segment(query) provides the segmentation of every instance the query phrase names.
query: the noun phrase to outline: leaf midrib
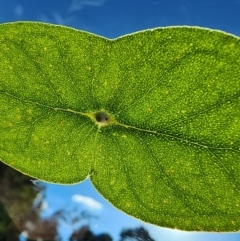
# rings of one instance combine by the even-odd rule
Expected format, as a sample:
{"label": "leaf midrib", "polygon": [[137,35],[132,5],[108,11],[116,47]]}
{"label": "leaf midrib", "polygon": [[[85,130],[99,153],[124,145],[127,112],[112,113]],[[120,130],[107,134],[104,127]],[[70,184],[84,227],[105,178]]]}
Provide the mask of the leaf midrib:
{"label": "leaf midrib", "polygon": [[[168,134],[160,132],[153,130],[146,129],[128,125],[114,120],[111,124],[112,125],[117,125],[125,128],[147,133],[153,134],[161,136],[178,141],[178,142],[187,144],[197,146],[205,150],[215,149],[216,150],[224,150],[235,151],[240,153],[240,151],[236,149],[227,147],[218,147],[208,146],[208,145],[193,141],[170,134]],[[29,100],[25,100],[12,94],[5,91],[0,91],[0,94],[3,94],[19,101],[30,104],[49,109],[55,111],[61,111],[79,115],[92,119],[94,121],[92,117],[92,114],[78,111],[67,108],[55,107],[40,103],[35,101]],[[215,105],[211,108],[206,109],[208,110],[204,110],[200,113],[205,113],[211,110],[217,106]],[[229,102],[229,99],[225,100]],[[186,121],[188,119],[186,119],[182,121]],[[225,102],[225,101],[221,103],[221,104]],[[195,117],[193,116],[194,117],[189,117],[191,118]],[[180,122],[182,122],[181,119]],[[100,125],[99,128],[101,128]]]}

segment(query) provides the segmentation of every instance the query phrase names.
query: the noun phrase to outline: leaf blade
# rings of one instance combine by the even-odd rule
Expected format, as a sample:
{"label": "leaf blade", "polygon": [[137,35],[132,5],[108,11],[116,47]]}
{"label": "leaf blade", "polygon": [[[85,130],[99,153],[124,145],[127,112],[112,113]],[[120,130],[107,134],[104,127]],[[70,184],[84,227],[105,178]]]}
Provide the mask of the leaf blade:
{"label": "leaf blade", "polygon": [[[240,135],[240,97],[240,42],[238,38],[220,32],[197,28],[179,27],[150,30],[112,40],[68,28],[36,23],[16,23],[0,25],[1,58],[0,107],[2,119],[0,129],[1,133],[0,158],[9,165],[25,173],[50,182],[73,183],[84,180],[88,175],[97,189],[118,208],[145,221],[159,225],[187,230],[228,231],[237,231],[240,226],[238,206],[240,205],[239,183]],[[101,111],[106,113],[109,120],[98,123],[95,113]]]}

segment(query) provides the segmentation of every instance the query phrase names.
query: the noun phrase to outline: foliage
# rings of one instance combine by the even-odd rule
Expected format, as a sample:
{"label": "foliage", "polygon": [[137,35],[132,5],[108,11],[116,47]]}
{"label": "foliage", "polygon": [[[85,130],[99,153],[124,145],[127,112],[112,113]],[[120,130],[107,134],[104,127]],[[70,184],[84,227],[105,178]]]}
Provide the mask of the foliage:
{"label": "foliage", "polygon": [[101,194],[118,208],[142,220],[162,226],[188,230],[225,231],[236,231],[240,229],[239,209],[240,203],[240,80],[240,43],[239,38],[217,31],[186,27],[174,27],[149,30],[111,40],[81,31],[47,24],[21,22],[0,25],[0,111],[1,115],[0,130],[0,159],[17,170],[42,180],[61,183],[77,183],[89,177]]}
{"label": "foliage", "polygon": [[140,228],[132,229],[123,230],[120,235],[121,237],[120,241],[135,241],[133,240],[140,241],[153,241],[155,240],[151,238],[147,230],[146,230],[142,227],[138,227]]}

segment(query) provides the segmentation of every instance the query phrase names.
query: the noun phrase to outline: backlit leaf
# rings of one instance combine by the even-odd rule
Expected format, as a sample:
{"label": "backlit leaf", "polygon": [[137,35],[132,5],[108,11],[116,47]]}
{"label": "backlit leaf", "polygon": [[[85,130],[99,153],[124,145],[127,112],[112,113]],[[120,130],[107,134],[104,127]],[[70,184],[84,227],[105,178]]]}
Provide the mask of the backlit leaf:
{"label": "backlit leaf", "polygon": [[45,181],[69,184],[80,182],[89,176],[97,190],[116,207],[142,220],[162,226],[187,230],[226,231],[235,231],[240,229],[240,60],[240,39],[222,32],[188,27],[174,27],[149,30],[111,40],[85,32],[63,27],[37,23],[24,23],[0,24],[0,159],[7,164],[24,173]]}

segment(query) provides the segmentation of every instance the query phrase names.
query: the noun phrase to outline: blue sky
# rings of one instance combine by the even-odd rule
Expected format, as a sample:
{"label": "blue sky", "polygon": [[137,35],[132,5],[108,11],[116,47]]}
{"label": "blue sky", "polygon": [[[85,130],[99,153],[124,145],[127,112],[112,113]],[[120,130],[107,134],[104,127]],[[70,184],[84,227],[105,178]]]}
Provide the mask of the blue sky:
{"label": "blue sky", "polygon": [[[38,21],[64,25],[84,30],[110,38],[115,38],[122,35],[145,29],[165,26],[180,25],[184,25],[199,26],[218,29],[240,36],[240,0],[122,0],[23,0],[19,1],[15,0],[0,0],[0,23],[24,20]],[[100,217],[90,221],[91,228],[96,233],[107,232],[117,241],[120,231],[124,228],[144,226],[155,240],[178,241],[184,240],[205,241],[211,240],[224,241],[229,241],[240,240],[240,233],[232,233],[228,234],[218,233],[207,233],[185,232],[158,227],[146,224],[130,217],[117,210],[104,200],[102,196],[97,193],[88,179],[79,185],[66,186],[46,184],[47,189],[44,209],[42,215],[46,217],[58,209],[64,207],[72,208],[76,207],[86,209],[91,213]],[[61,233],[67,237],[71,229],[70,227],[63,223]]]}

